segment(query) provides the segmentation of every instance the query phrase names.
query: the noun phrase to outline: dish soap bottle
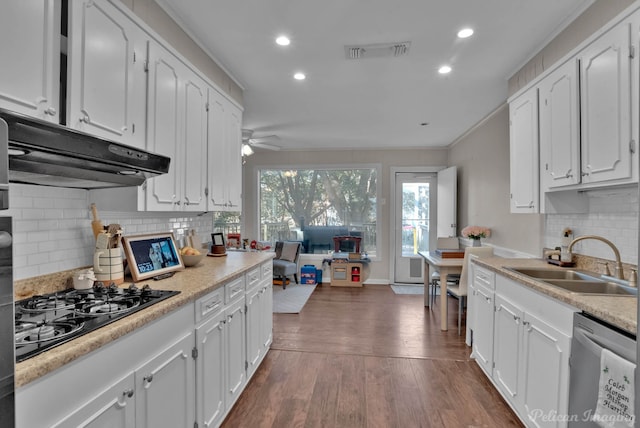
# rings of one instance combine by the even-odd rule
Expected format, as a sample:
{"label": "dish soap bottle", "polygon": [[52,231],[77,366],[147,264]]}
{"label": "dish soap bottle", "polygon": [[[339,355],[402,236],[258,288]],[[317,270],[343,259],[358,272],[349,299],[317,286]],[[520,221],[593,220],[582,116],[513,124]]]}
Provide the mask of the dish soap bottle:
{"label": "dish soap bottle", "polygon": [[565,228],[563,231],[563,235],[561,241],[561,262],[572,262],[572,256],[568,249],[570,244],[573,239],[572,230],[569,228]]}

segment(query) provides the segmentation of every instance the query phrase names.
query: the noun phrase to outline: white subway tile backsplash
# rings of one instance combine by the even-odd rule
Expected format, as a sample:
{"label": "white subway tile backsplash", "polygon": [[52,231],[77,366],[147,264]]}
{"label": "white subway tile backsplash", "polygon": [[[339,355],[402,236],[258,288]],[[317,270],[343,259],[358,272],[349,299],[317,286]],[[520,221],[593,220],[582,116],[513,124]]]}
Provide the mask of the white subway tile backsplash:
{"label": "white subway tile backsplash", "polygon": [[[13,217],[13,257],[14,279],[22,279],[92,265],[95,242],[91,228],[91,216],[88,199],[88,192],[81,189],[66,189],[42,186],[11,184],[9,202],[11,208],[1,214]],[[213,227],[212,214],[176,217],[176,213],[117,212],[100,210],[99,214],[104,224],[117,223],[121,225],[126,235],[172,231],[177,235],[177,229],[184,231],[194,228],[203,241],[208,240]]]}
{"label": "white subway tile backsplash", "polygon": [[[545,247],[554,247],[559,246],[562,232],[565,227],[572,228],[574,237],[582,235],[600,235],[612,241],[620,251],[623,262],[637,264],[638,259],[638,217],[639,209],[637,189],[631,188],[629,189],[591,191],[587,194],[589,203],[588,213],[582,214],[547,214],[545,218],[545,236],[544,243]],[[573,252],[606,259],[613,259],[614,255],[610,248],[606,245],[594,240],[585,240],[576,244]]]}

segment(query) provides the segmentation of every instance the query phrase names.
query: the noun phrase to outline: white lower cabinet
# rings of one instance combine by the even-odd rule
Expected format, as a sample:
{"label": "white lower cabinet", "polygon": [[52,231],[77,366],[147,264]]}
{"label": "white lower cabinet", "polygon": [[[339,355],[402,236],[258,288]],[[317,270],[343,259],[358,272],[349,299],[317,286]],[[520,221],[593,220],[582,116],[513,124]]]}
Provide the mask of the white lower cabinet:
{"label": "white lower cabinet", "polygon": [[569,357],[571,342],[571,337],[538,318],[530,314],[525,313],[523,324],[523,341],[521,366],[522,383],[522,399],[525,413],[530,418],[531,426],[540,427],[565,427],[567,422],[542,417],[555,414],[566,415],[568,408],[569,376]]}
{"label": "white lower cabinet", "polygon": [[272,262],[262,264],[262,268],[255,273],[261,278],[250,290],[248,287],[246,298],[247,314],[247,374],[249,377],[253,374],[264,358],[270,346],[272,339],[273,286],[272,281]]}
{"label": "white lower cabinet", "polygon": [[195,403],[194,398],[195,388],[193,349],[193,332],[190,332],[168,347],[135,371],[136,415],[136,427],[144,428],[192,426],[195,416]]}
{"label": "white lower cabinet", "polygon": [[[187,305],[105,346],[100,349],[18,389],[16,393],[16,428],[24,428],[52,426],[57,428],[86,427],[128,428],[135,427],[218,427],[232,407],[265,355],[271,343],[272,309],[271,260],[252,269],[262,277],[253,289],[259,297],[253,300],[251,312],[251,328],[247,323],[247,310],[245,306],[245,275],[232,280],[197,300],[195,304]],[[260,355],[249,364],[247,350],[250,334]],[[60,393],[60,386],[64,384],[64,393]]]}
{"label": "white lower cabinet", "polygon": [[473,356],[484,371],[490,376],[492,372],[493,354],[494,291],[495,285],[495,274],[481,267],[475,265],[473,271],[473,289],[471,293],[468,305],[473,315]]}
{"label": "white lower cabinet", "polygon": [[225,323],[225,313],[221,304],[219,311],[213,313],[211,317],[196,328],[197,363],[196,368],[197,421],[200,426],[209,428],[220,424],[225,414],[226,408],[225,400],[226,396],[225,379],[225,338],[226,334]]}
{"label": "white lower cabinet", "polygon": [[495,275],[495,291],[485,286],[475,273],[474,278],[474,291],[469,303],[475,314],[475,322],[473,338],[473,357],[527,427],[565,427],[566,423],[561,416],[567,414],[569,385],[569,359],[573,314],[577,309],[531,289],[501,275]]}
{"label": "white lower cabinet", "polygon": [[135,425],[134,388],[134,373],[132,372],[120,379],[86,404],[75,411],[63,420],[55,424],[52,428],[73,427],[98,427],[127,428]]}
{"label": "white lower cabinet", "polygon": [[[107,427],[168,426],[143,420],[144,424],[140,424],[140,406],[164,413],[171,413],[170,421],[180,420],[179,426],[183,426],[184,414],[188,413],[189,426],[193,425],[195,410],[193,393],[189,394],[185,382],[194,382],[186,379],[176,383],[178,376],[185,376],[191,366],[191,378],[193,378],[193,361],[190,354],[193,344],[193,306],[185,306],[93,352],[70,363],[51,373],[16,390],[16,428],[47,427]],[[140,380],[152,373],[154,380],[145,383]],[[191,402],[188,409],[184,403],[183,391],[187,392],[185,398]],[[186,352],[189,358],[182,358]]]}
{"label": "white lower cabinet", "polygon": [[514,404],[517,404],[520,398],[519,393],[519,380],[518,369],[521,359],[523,311],[500,296],[496,296],[495,303],[494,334],[494,366],[493,377],[495,382],[502,392],[510,398]]}
{"label": "white lower cabinet", "polygon": [[247,379],[246,340],[246,330],[245,301],[244,297],[229,305],[225,310],[226,324],[227,334],[225,340],[226,361],[225,370],[225,380],[227,388],[227,395],[226,399],[228,403],[234,403],[244,388]]}

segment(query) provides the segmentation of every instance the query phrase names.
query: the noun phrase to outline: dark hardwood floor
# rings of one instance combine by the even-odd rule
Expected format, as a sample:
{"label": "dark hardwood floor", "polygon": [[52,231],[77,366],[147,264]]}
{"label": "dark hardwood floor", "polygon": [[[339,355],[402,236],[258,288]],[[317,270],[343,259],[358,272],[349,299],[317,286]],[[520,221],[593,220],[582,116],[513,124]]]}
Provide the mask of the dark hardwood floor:
{"label": "dark hardwood floor", "polygon": [[369,285],[362,288],[336,288],[326,284],[317,287],[300,314],[274,314],[273,342],[272,348],[225,421],[222,427],[378,427],[382,428],[447,427],[522,427],[520,422],[483,374],[475,362],[469,358],[470,350],[464,343],[463,337],[457,335],[457,300],[449,298],[450,330],[443,333],[439,327],[439,302],[432,311],[423,307],[423,297],[414,295],[395,295],[389,286]]}

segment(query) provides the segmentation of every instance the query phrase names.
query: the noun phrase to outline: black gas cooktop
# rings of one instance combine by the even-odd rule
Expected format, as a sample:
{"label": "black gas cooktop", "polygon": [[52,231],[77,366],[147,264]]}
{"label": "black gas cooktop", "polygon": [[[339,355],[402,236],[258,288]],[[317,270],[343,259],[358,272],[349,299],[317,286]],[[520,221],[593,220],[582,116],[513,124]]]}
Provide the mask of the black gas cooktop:
{"label": "black gas cooktop", "polygon": [[55,293],[35,296],[15,303],[15,347],[16,361],[20,362],[82,335],[104,326],[179,293],[179,291],[152,290],[147,284],[140,288],[132,284],[127,288],[119,288],[113,284],[107,287],[98,282],[92,289],[84,290],[70,289]]}

